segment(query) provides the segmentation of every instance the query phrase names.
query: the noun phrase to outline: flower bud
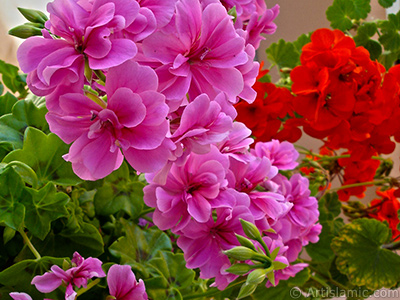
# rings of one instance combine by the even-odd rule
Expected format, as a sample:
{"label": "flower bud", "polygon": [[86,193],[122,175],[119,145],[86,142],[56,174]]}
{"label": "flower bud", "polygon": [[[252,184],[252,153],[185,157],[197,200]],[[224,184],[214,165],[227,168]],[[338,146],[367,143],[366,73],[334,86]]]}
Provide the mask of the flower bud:
{"label": "flower bud", "polygon": [[255,260],[263,262],[269,261],[269,258],[246,247],[242,246],[238,246],[238,247],[233,248],[223,252],[230,258],[241,261],[248,260]]}
{"label": "flower bud", "polygon": [[41,28],[37,27],[32,23],[26,23],[22,25],[20,25],[9,30],[8,34],[24,39],[31,37],[31,36],[42,35]]}
{"label": "flower bud", "polygon": [[246,247],[242,246],[238,246],[238,247],[233,248],[223,252],[227,255],[227,256],[236,260],[240,260],[242,261],[247,260],[251,260],[257,253],[250,249]]}
{"label": "flower bud", "polygon": [[265,269],[256,269],[248,275],[246,282],[248,284],[253,284],[257,285],[261,283],[266,277],[266,275],[269,271]]}
{"label": "flower bud", "polygon": [[256,249],[253,243],[248,239],[240,235],[235,234],[237,235],[236,236],[240,244],[243,246],[253,250],[256,251]]}
{"label": "flower bud", "polygon": [[241,299],[246,297],[250,295],[254,292],[257,287],[257,285],[252,284],[248,284],[246,283],[242,285],[238,295],[237,299]]}
{"label": "flower bud", "polygon": [[23,16],[29,21],[35,23],[39,23],[44,25],[44,24],[48,19],[46,15],[42,12],[37,10],[31,9],[22,8],[18,8],[18,9]]}
{"label": "flower bud", "polygon": [[244,232],[248,238],[255,240],[257,240],[261,239],[261,236],[259,231],[257,227],[253,224],[249,222],[242,219],[240,219],[241,224],[243,228]]}
{"label": "flower bud", "polygon": [[243,275],[247,273],[255,267],[253,265],[249,265],[244,263],[239,263],[233,265],[224,271],[237,275]]}

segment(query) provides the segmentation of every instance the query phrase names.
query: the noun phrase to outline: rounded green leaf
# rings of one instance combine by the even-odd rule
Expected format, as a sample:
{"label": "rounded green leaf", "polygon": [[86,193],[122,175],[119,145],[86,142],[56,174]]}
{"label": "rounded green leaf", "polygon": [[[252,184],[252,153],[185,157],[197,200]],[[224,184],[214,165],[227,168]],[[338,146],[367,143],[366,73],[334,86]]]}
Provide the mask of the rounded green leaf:
{"label": "rounded green leaf", "polygon": [[384,287],[390,288],[400,281],[400,256],[390,250],[382,248],[382,245],[389,242],[391,235],[388,227],[375,219],[367,219],[358,219],[344,226],[340,232],[338,237],[334,238],[331,245],[333,250],[337,255],[336,263],[339,271],[347,275],[351,283],[355,285],[361,286],[365,285],[368,289],[375,290]]}
{"label": "rounded green leaf", "polygon": [[59,138],[54,134],[47,135],[36,128],[28,127],[25,132],[23,148],[11,152],[4,158],[3,162],[19,161],[23,162],[32,168],[37,174],[39,182],[39,186],[44,186],[48,181],[61,185],[75,185],[81,181],[73,172],[71,165],[61,157],[68,152],[68,146]]}

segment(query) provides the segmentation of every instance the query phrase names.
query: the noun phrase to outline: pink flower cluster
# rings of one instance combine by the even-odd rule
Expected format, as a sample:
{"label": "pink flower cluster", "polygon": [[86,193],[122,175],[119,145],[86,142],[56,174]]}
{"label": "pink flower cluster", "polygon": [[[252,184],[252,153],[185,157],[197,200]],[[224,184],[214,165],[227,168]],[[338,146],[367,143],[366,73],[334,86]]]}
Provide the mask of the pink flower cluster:
{"label": "pink flower cluster", "polygon": [[317,242],[321,227],[317,222],[319,214],[317,200],[310,196],[307,179],[296,173],[289,179],[279,173],[279,170],[290,170],[297,166],[296,160],[299,154],[290,143],[275,141],[255,144],[255,149],[247,151],[252,140],[248,138],[249,130],[240,123],[236,123],[235,128],[225,140],[210,146],[211,150],[205,154],[191,153],[178,162],[174,162],[170,168],[165,180],[161,180],[154,174],[146,174],[149,185],[144,188],[144,200],[147,205],[154,208],[153,221],[162,230],[170,229],[179,236],[177,243],[184,253],[188,268],[200,268],[200,278],[215,278],[214,286],[223,289],[237,277],[225,271],[231,264],[224,251],[240,245],[235,235],[244,235],[239,218],[255,224],[265,234],[264,238],[272,249],[280,247],[278,260],[290,266],[274,273],[276,282],[294,275],[307,265],[303,264],[289,265],[296,260],[302,248],[310,242]]}
{"label": "pink flower cluster", "polygon": [[[79,253],[75,252],[71,261],[72,265],[69,269],[65,270],[56,265],[53,265],[50,272],[34,277],[31,283],[42,293],[49,293],[53,291],[63,284],[67,286],[65,294],[65,300],[74,300],[78,296],[74,288],[87,287],[88,280],[94,277],[101,278],[106,276],[102,268],[102,261],[91,257],[84,259]],[[107,281],[110,295],[117,300],[126,300],[130,299],[141,300],[146,300],[148,299],[143,280],[136,281],[136,278],[129,265],[112,265],[108,271],[107,275]],[[24,293],[13,292],[9,295],[15,300],[33,300],[28,294]],[[50,300],[52,299],[43,299]]]}
{"label": "pink flower cluster", "polygon": [[[170,229],[179,236],[177,243],[184,253],[188,268],[200,268],[202,278],[215,278],[215,285],[222,289],[237,277],[224,271],[230,266],[230,261],[222,252],[240,244],[234,234],[244,234],[239,218],[254,223],[265,233],[271,247],[281,246],[279,254],[285,262],[293,262],[305,244],[317,241],[319,232],[317,202],[309,193],[307,180],[298,174],[289,179],[279,174],[279,170],[290,170],[296,167],[298,154],[291,144],[274,141],[255,145],[254,150],[249,151],[251,131],[242,124],[234,121],[237,114],[233,105],[241,98],[249,102],[255,101],[256,93],[252,88],[260,65],[253,60],[261,39],[260,33],[273,33],[276,27],[272,22],[278,13],[278,6],[268,10],[263,0],[231,0],[227,1],[207,0],[56,0],[48,5],[50,16],[42,37],[30,37],[19,48],[18,57],[22,70],[29,73],[27,82],[33,92],[45,97],[49,112],[46,117],[52,131],[67,143],[72,143],[68,154],[64,156],[78,176],[86,180],[96,180],[104,177],[120,167],[124,159],[139,172],[145,172],[149,185],[144,188],[144,202],[155,209],[153,222],[162,230]],[[39,290],[53,289],[62,282],[68,284],[68,295],[73,295],[73,286],[85,285],[89,276],[104,276],[99,269],[96,274],[90,272],[80,277],[81,271],[73,269],[66,272],[54,266],[51,272],[33,280]],[[304,266],[297,264],[275,273],[277,280],[292,276]],[[235,5],[237,17],[235,24],[227,11]],[[116,292],[110,291],[118,299],[126,299]],[[273,228],[275,233],[264,231]]]}
{"label": "pink flower cluster", "polygon": [[[20,47],[17,54],[21,69],[28,74],[27,82],[31,91],[37,95],[46,97],[46,105],[49,111],[47,118],[51,131],[55,133],[66,143],[73,143],[68,154],[63,157],[71,162],[75,173],[84,180],[95,180],[105,177],[120,166],[124,158],[139,172],[153,172],[158,171],[191,152],[202,153],[210,150],[209,144],[219,142],[228,135],[236,114],[233,104],[242,98],[249,102],[254,101],[256,93],[252,88],[258,72],[258,63],[254,61],[255,47],[246,36],[250,36],[250,22],[246,21],[238,28],[239,21],[234,24],[227,11],[232,3],[221,1],[179,0],[154,1],[150,0],[56,0],[48,4],[47,9],[50,15],[43,31],[43,37],[35,36],[27,39]],[[245,19],[255,14],[270,14],[263,2],[250,0],[237,6]],[[271,17],[268,22],[257,18],[257,24],[263,28],[257,35],[273,32],[264,28],[275,26]]]}

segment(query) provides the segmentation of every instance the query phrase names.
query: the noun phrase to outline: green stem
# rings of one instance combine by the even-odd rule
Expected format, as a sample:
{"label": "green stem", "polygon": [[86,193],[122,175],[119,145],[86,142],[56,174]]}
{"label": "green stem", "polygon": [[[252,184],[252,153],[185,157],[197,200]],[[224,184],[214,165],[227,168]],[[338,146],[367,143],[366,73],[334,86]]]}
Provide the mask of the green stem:
{"label": "green stem", "polygon": [[313,280],[317,282],[323,286],[324,287],[329,287],[329,285],[326,281],[311,274],[310,277]]}
{"label": "green stem", "polygon": [[362,186],[375,185],[381,184],[383,183],[387,183],[387,180],[383,179],[384,180],[378,180],[366,182],[357,183],[346,185],[344,185],[340,187],[332,189],[330,189],[330,192],[336,192],[336,191],[345,189],[350,188]]}
{"label": "green stem", "polygon": [[396,241],[398,242],[395,242],[387,244],[382,245],[381,247],[385,249],[392,250],[396,250],[400,249],[400,241]]}
{"label": "green stem", "polygon": [[138,218],[142,218],[149,213],[154,212],[155,210],[155,208],[150,208],[148,209],[142,210],[142,211]]}
{"label": "green stem", "polygon": [[77,291],[77,293],[76,298],[89,290],[95,286],[100,282],[100,280],[98,277],[97,279],[92,281],[88,284],[86,288],[82,288]]}
{"label": "green stem", "polygon": [[32,180],[32,187],[35,189],[39,188],[38,187],[38,178],[36,174],[32,168],[26,164],[20,161],[10,161],[12,162],[8,163],[8,166],[16,166],[21,168],[25,170],[29,173],[30,177]]}
{"label": "green stem", "polygon": [[219,293],[224,292],[230,289],[242,284],[246,282],[246,278],[242,280],[237,282],[228,287],[224,290],[223,291],[219,290],[216,288],[211,289],[203,293],[186,295],[187,296],[183,296],[183,300],[193,299],[198,298],[217,295]]}
{"label": "green stem", "polygon": [[39,253],[35,248],[28,237],[24,231],[24,229],[17,230],[21,235],[24,241],[27,245],[28,247],[34,255],[37,260],[41,259],[41,255]]}
{"label": "green stem", "polygon": [[324,275],[319,272],[313,267],[309,266],[309,269],[316,273],[317,274],[322,277],[327,281],[344,290],[349,290],[347,289],[349,288],[344,285],[331,278]]}
{"label": "green stem", "polygon": [[[298,152],[302,154],[309,155],[317,157],[321,160],[335,160],[343,158],[348,158],[352,156],[350,154],[346,154],[334,156],[327,156],[315,153],[309,150],[298,150]],[[385,161],[386,159],[382,157],[378,156],[372,156],[371,158],[376,160],[380,160]],[[295,146],[302,149],[306,149],[304,147],[300,146]]]}
{"label": "green stem", "polygon": [[266,244],[262,238],[259,238],[257,241],[261,244],[265,251],[268,258],[272,257],[271,256],[270,252]]}
{"label": "green stem", "polygon": [[97,77],[105,83],[106,79],[106,77],[102,71],[100,70],[94,70],[93,72],[95,73]]}

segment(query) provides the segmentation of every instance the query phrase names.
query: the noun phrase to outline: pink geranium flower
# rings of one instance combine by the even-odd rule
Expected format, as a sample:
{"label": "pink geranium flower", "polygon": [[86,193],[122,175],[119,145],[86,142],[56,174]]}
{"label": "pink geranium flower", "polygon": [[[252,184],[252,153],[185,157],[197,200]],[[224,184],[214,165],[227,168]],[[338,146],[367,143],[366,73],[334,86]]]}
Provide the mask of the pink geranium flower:
{"label": "pink geranium flower", "polygon": [[299,154],[291,143],[285,141],[281,142],[278,140],[273,140],[269,142],[260,142],[256,143],[254,150],[252,150],[252,154],[258,157],[267,157],[271,162],[271,164],[281,170],[292,170],[297,167],[298,163],[296,161],[299,156]]}
{"label": "pink geranium flower", "polygon": [[228,284],[238,277],[225,271],[231,265],[229,259],[222,251],[227,250],[240,245],[235,235],[238,234],[244,235],[242,227],[239,218],[253,223],[253,218],[248,208],[249,200],[245,194],[240,194],[236,204],[232,209],[220,208],[216,209],[216,221],[211,217],[206,223],[200,223],[195,221],[191,222],[182,230],[177,242],[179,247],[183,250],[187,268],[200,268],[200,277],[206,279],[215,277],[215,282],[213,285],[222,290],[226,288]]}
{"label": "pink geranium flower", "polygon": [[112,265],[109,270],[107,274],[107,281],[109,289],[110,295],[114,297],[113,299],[120,300],[147,300],[148,298],[145,288],[144,282],[140,279],[137,283],[135,275],[129,265]]}
{"label": "pink geranium flower", "polygon": [[310,242],[317,242],[320,233],[322,228],[320,224],[316,224],[319,216],[318,206],[318,202],[315,197],[310,196],[309,183],[307,178],[303,177],[299,174],[295,174],[289,179],[281,175],[279,175],[272,179],[279,187],[277,192],[283,195],[286,201],[292,205],[292,207],[287,214],[272,226],[275,231],[281,236],[283,243],[289,247],[286,256],[290,262],[296,260],[303,246],[305,246]]}
{"label": "pink geranium flower", "polygon": [[48,293],[53,291],[63,283],[67,285],[65,297],[66,300],[71,300],[75,299],[76,293],[73,287],[85,287],[86,289],[88,279],[95,277],[101,278],[106,276],[101,267],[102,263],[99,259],[90,257],[85,259],[76,252],[75,252],[71,261],[74,266],[65,271],[56,265],[51,266],[51,271],[39,276],[35,276],[31,282],[41,293]]}
{"label": "pink geranium flower", "polygon": [[150,184],[144,188],[144,201],[148,206],[156,208],[153,217],[154,223],[162,230],[173,228],[175,231],[186,226],[190,222],[191,218],[201,223],[207,222],[211,216],[212,209],[218,207],[228,207],[234,205],[236,200],[232,195],[225,191],[227,187],[228,182],[226,178],[229,164],[228,158],[220,153],[215,146],[211,146],[211,150],[206,154],[200,155],[195,153],[191,153],[182,165],[173,164],[167,176],[165,184],[160,184],[151,181],[151,177],[147,178]]}
{"label": "pink geranium flower", "polygon": [[[12,299],[17,300],[32,300],[32,299],[29,294],[23,293],[13,292],[9,294]],[[46,298],[43,300],[52,300],[47,298]]]}
{"label": "pink geranium flower", "polygon": [[244,64],[249,60],[245,51],[243,39],[237,35],[230,17],[223,6],[218,3],[210,4],[203,10],[198,0],[182,0],[177,3],[175,17],[167,30],[158,31],[143,41],[143,51],[146,56],[162,63],[156,70],[160,80],[160,89],[169,100],[182,100],[188,92],[190,100],[205,92],[212,99],[221,91],[226,93],[232,102],[236,101],[236,97],[241,93],[244,87],[243,75],[236,67]]}
{"label": "pink geranium flower", "polygon": [[60,107],[63,113],[61,114],[49,112],[46,117],[51,131],[55,133],[66,143],[74,142],[71,147],[69,152],[64,158],[72,163],[73,171],[84,180],[96,180],[104,177],[120,166],[124,157],[139,172],[153,172],[162,168],[168,159],[174,144],[165,138],[168,131],[168,122],[166,118],[168,111],[164,96],[157,92],[157,77],[154,71],[148,67],[138,65],[135,61],[129,61],[108,71],[105,90],[108,98],[107,104],[100,98],[95,102],[81,94],[67,94],[60,97]]}
{"label": "pink geranium flower", "polygon": [[[91,69],[106,69],[120,64],[134,57],[138,51],[134,41],[120,36],[117,34],[132,24],[139,12],[139,4],[133,0],[95,0],[91,2],[71,0],[57,0],[48,4],[47,8],[50,14],[50,18],[46,25],[50,32],[44,31],[44,39],[37,36],[28,38],[19,48],[17,54],[18,60],[22,70],[28,74],[27,82],[31,90],[36,94],[42,96],[49,95],[66,85],[71,92],[78,92],[83,89],[84,78],[85,58]],[[49,109],[58,109],[57,103],[48,103]],[[57,101],[57,96],[50,99]]]}
{"label": "pink geranium flower", "polygon": [[210,145],[221,141],[228,136],[229,132],[232,128],[232,119],[221,111],[220,105],[215,101],[210,101],[209,97],[204,93],[196,98],[184,108],[179,120],[179,127],[174,130],[171,139],[176,143],[182,143],[188,150],[200,154],[210,152]]}

